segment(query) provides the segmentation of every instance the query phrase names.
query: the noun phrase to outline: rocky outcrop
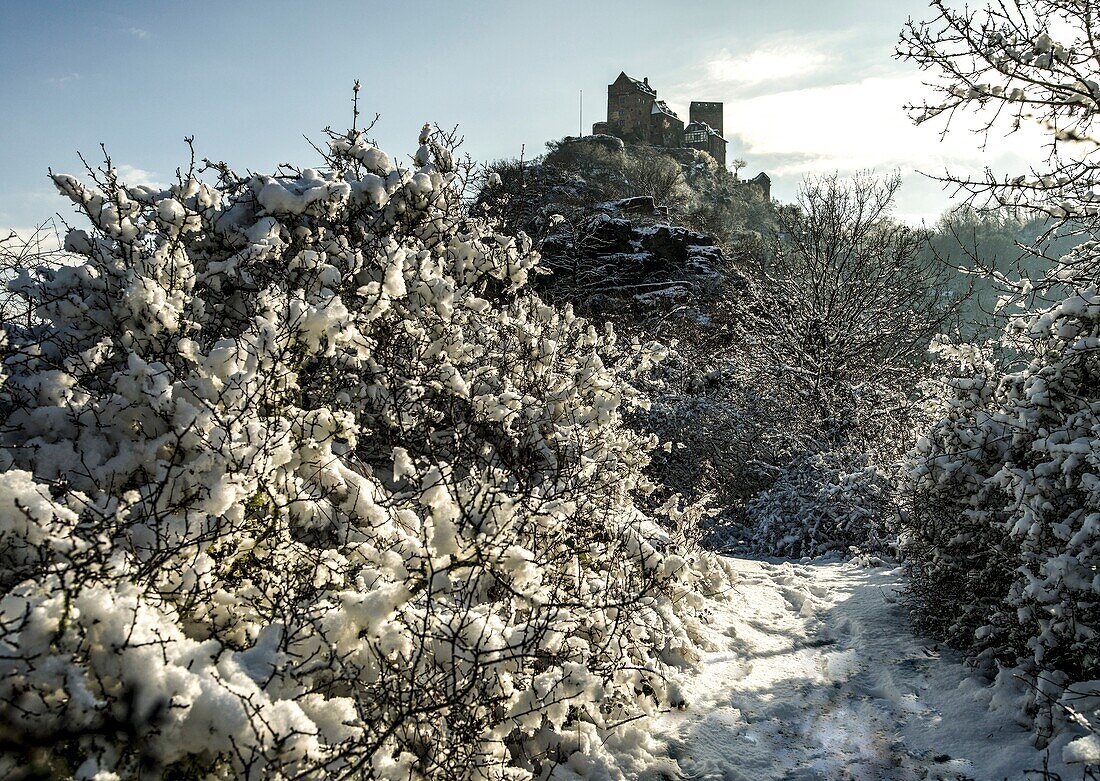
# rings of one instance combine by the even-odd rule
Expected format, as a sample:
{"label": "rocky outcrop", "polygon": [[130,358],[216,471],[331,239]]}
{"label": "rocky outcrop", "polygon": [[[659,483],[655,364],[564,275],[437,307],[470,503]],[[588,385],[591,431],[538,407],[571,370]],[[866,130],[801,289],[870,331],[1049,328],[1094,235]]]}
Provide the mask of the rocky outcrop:
{"label": "rocky outcrop", "polygon": [[544,263],[554,274],[544,281],[549,288],[566,287],[574,300],[591,305],[609,301],[628,301],[637,306],[633,314],[644,314],[643,308],[661,303],[690,304],[714,292],[724,277],[727,264],[721,250],[712,237],[666,223],[638,224],[640,219],[667,218],[667,212],[646,196],[603,204],[584,224],[548,236],[543,246]]}

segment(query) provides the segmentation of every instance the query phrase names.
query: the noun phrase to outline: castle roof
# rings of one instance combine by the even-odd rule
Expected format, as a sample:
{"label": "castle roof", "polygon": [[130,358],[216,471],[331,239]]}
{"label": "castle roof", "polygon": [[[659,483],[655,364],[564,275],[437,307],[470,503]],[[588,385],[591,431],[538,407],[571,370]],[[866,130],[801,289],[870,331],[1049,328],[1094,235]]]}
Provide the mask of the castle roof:
{"label": "castle roof", "polygon": [[620,79],[624,77],[630,81],[635,88],[644,93],[655,97],[657,93],[655,88],[651,87],[645,80],[641,81],[627,75],[624,71],[620,73]]}
{"label": "castle roof", "polygon": [[710,135],[716,136],[724,142],[726,141],[718,131],[711,127],[705,122],[696,120],[688,124],[685,128],[685,132],[697,132],[702,131]]}
{"label": "castle roof", "polygon": [[651,108],[651,115],[660,114],[664,114],[673,118],[679,119],[678,115],[669,107],[665,101],[661,100],[655,100]]}

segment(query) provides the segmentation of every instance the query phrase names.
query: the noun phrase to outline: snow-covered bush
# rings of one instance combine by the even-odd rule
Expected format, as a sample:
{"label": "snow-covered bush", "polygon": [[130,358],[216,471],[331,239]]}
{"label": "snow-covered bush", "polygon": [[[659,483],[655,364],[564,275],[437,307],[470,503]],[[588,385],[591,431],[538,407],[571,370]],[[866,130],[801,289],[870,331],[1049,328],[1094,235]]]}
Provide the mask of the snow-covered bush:
{"label": "snow-covered bush", "polygon": [[[1095,286],[1082,286],[1065,299],[1010,320],[1000,346],[1009,366],[1001,371],[976,348],[954,349],[957,369],[948,381],[944,417],[917,442],[912,475],[916,494],[906,540],[918,619],[980,660],[1023,667],[1057,692],[1064,683],[1092,679],[1100,669],[1100,455],[1100,294]],[[1062,283],[1074,273],[1070,264],[1058,264],[1050,278]]]}
{"label": "snow-covered bush", "polygon": [[770,555],[795,558],[836,553],[847,555],[851,552],[881,552],[888,548],[888,537],[892,530],[891,486],[879,471],[869,464],[867,453],[799,452],[773,482],[746,502],[743,512],[749,524],[754,548]]}
{"label": "snow-covered bush", "polygon": [[[0,774],[80,778],[562,778],[622,776],[645,740],[636,718],[678,698],[662,671],[695,659],[700,591],[720,586],[726,574],[715,560],[689,553],[633,500],[653,489],[642,473],[655,442],[623,425],[626,409],[647,403],[629,380],[655,357],[524,290],[539,259],[524,237],[506,237],[464,212],[454,155],[426,126],[406,171],[358,132],[332,136],[323,168],[242,177],[223,164],[194,165],[166,190],[125,186],[109,163],[86,181],[62,174],[52,178],[87,221],[64,239],[83,264],[26,272],[15,286],[36,308],[30,324],[8,326],[0,416]],[[673,528],[685,509],[665,504]]]}
{"label": "snow-covered bush", "polygon": [[991,497],[995,489],[988,479],[1004,461],[1008,440],[1006,428],[993,414],[992,400],[999,379],[990,351],[977,345],[937,345],[946,373],[938,393],[929,393],[929,399],[940,411],[940,416],[918,441],[910,476],[915,496],[903,520],[903,544],[910,576],[909,590],[915,623],[923,630],[969,652],[971,658],[982,661],[991,673],[995,662],[985,650],[1023,647],[1014,610],[1006,601],[1020,553],[1009,533],[1004,504]]}
{"label": "snow-covered bush", "polygon": [[[901,52],[929,73],[935,92],[912,110],[915,122],[976,118],[988,131],[1007,119],[1006,131],[1032,122],[1047,138],[1045,162],[1023,173],[947,177],[976,207],[1009,207],[1016,216],[1048,218],[1052,227],[1088,239],[1063,257],[1041,260],[1041,241],[1034,246],[1028,274],[1019,279],[993,275],[1006,296],[999,302],[1003,328],[992,349],[956,351],[940,418],[917,443],[913,464],[914,512],[908,521],[907,544],[913,567],[915,615],[978,658],[1019,668],[1035,689],[1040,735],[1052,731],[1063,688],[1077,681],[1090,690],[1100,674],[1100,390],[1097,352],[1100,347],[1100,217],[1097,203],[1100,169],[1095,155],[1100,75],[1100,22],[1092,5],[1071,0],[1021,0],[963,9],[935,0],[931,21],[910,21],[902,33]],[[1090,739],[1093,764],[1100,764],[1095,732],[1100,720],[1095,698],[1086,699],[1076,724],[1091,722],[1093,736],[1071,743],[1066,752],[1084,752]]]}
{"label": "snow-covered bush", "polygon": [[59,234],[55,223],[51,220],[42,223],[27,231],[10,231],[6,236],[0,230],[0,322],[26,324],[33,316],[25,299],[9,290],[7,284],[23,269],[30,265],[51,266],[69,262],[70,258],[63,250]]}

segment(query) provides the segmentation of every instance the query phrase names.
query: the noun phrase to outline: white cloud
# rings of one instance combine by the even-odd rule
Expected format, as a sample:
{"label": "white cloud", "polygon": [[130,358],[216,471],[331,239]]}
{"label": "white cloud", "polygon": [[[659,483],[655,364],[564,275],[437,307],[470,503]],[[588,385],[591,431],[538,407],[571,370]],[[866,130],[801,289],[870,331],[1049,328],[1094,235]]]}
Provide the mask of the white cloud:
{"label": "white cloud", "polygon": [[76,72],[71,72],[57,77],[52,77],[48,79],[48,82],[56,86],[62,86],[69,82],[77,80],[81,78],[80,74]]}
{"label": "white cloud", "polygon": [[964,117],[957,118],[957,125],[941,140],[942,124],[913,125],[902,106],[919,101],[927,91],[918,74],[903,74],[884,77],[870,77],[857,81],[768,94],[725,103],[727,136],[739,140],[747,157],[773,157],[778,163],[775,174],[802,174],[822,171],[899,168],[903,170],[942,171],[945,166],[977,170],[998,163],[1040,162],[1043,137],[1039,127],[1027,126],[1005,138],[1003,131],[991,133],[985,150],[981,150],[982,138],[971,132],[976,127]]}
{"label": "white cloud", "polygon": [[777,41],[745,53],[734,54],[725,48],[713,59],[706,63],[707,82],[711,83],[747,86],[786,80],[811,75],[824,69],[834,60],[833,56],[820,48],[794,42],[781,42]]}
{"label": "white cloud", "polygon": [[698,97],[725,102],[724,129],[731,157],[744,157],[748,162],[747,174],[763,170],[772,177],[777,198],[790,200],[800,179],[808,174],[838,171],[843,174],[863,170],[900,170],[906,181],[899,199],[899,210],[913,217],[930,217],[938,214],[949,201],[939,185],[912,172],[976,174],[987,167],[1002,174],[1022,174],[1045,159],[1045,138],[1038,126],[1026,126],[1006,137],[1007,125],[995,130],[986,138],[972,132],[978,126],[973,116],[956,116],[950,133],[941,139],[942,121],[914,126],[903,105],[920,102],[929,92],[919,72],[891,62],[892,38],[867,37],[866,31],[847,29],[804,38],[785,36],[762,41],[745,51],[723,49],[698,63],[684,82],[670,89],[676,110],[686,109],[686,99]]}
{"label": "white cloud", "polygon": [[941,176],[948,172],[961,175],[979,175],[987,168],[1000,175],[1024,174],[1032,166],[1041,166],[1046,154],[1046,136],[1036,124],[1025,124],[1016,132],[1006,136],[1007,124],[997,127],[986,137],[977,132],[980,122],[972,115],[956,115],[949,132],[941,138],[944,122],[935,120],[919,126],[913,124],[903,106],[918,102],[929,92],[918,73],[899,73],[813,87],[789,90],[725,101],[725,129],[732,155],[748,160],[748,172],[766,170],[773,180],[773,192],[782,200],[790,200],[804,175],[837,171],[845,175],[859,170],[900,171],[905,182],[899,194],[897,216],[912,222],[933,221],[951,202],[953,191],[914,172]]}
{"label": "white cloud", "polygon": [[154,188],[163,188],[164,184],[157,180],[156,174],[127,164],[121,164],[116,167],[120,181],[129,186],[146,186]]}
{"label": "white cloud", "polygon": [[130,27],[126,29],[126,32],[135,37],[139,39],[144,39],[149,36],[149,32],[144,29],[136,27]]}
{"label": "white cloud", "polygon": [[37,227],[28,227],[6,228],[0,229],[0,240],[8,250],[18,252],[25,244],[30,254],[52,252],[59,250],[62,244],[61,230],[64,229],[52,219]]}

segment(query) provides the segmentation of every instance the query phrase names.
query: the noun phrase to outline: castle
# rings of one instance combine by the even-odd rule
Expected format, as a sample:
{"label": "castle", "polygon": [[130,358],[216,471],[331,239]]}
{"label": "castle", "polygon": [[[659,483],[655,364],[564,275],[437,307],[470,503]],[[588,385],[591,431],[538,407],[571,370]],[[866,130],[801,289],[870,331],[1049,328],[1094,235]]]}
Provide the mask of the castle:
{"label": "castle", "polygon": [[[670,148],[690,148],[708,153],[724,169],[726,165],[726,140],[723,135],[723,102],[692,101],[689,110],[689,122],[686,126],[664,101],[658,98],[656,89],[651,87],[647,77],[640,82],[621,71],[618,78],[608,86],[607,120],[593,124],[592,133],[616,136],[626,141]],[[770,177],[762,173],[743,184],[757,187],[765,200],[770,200]]]}

